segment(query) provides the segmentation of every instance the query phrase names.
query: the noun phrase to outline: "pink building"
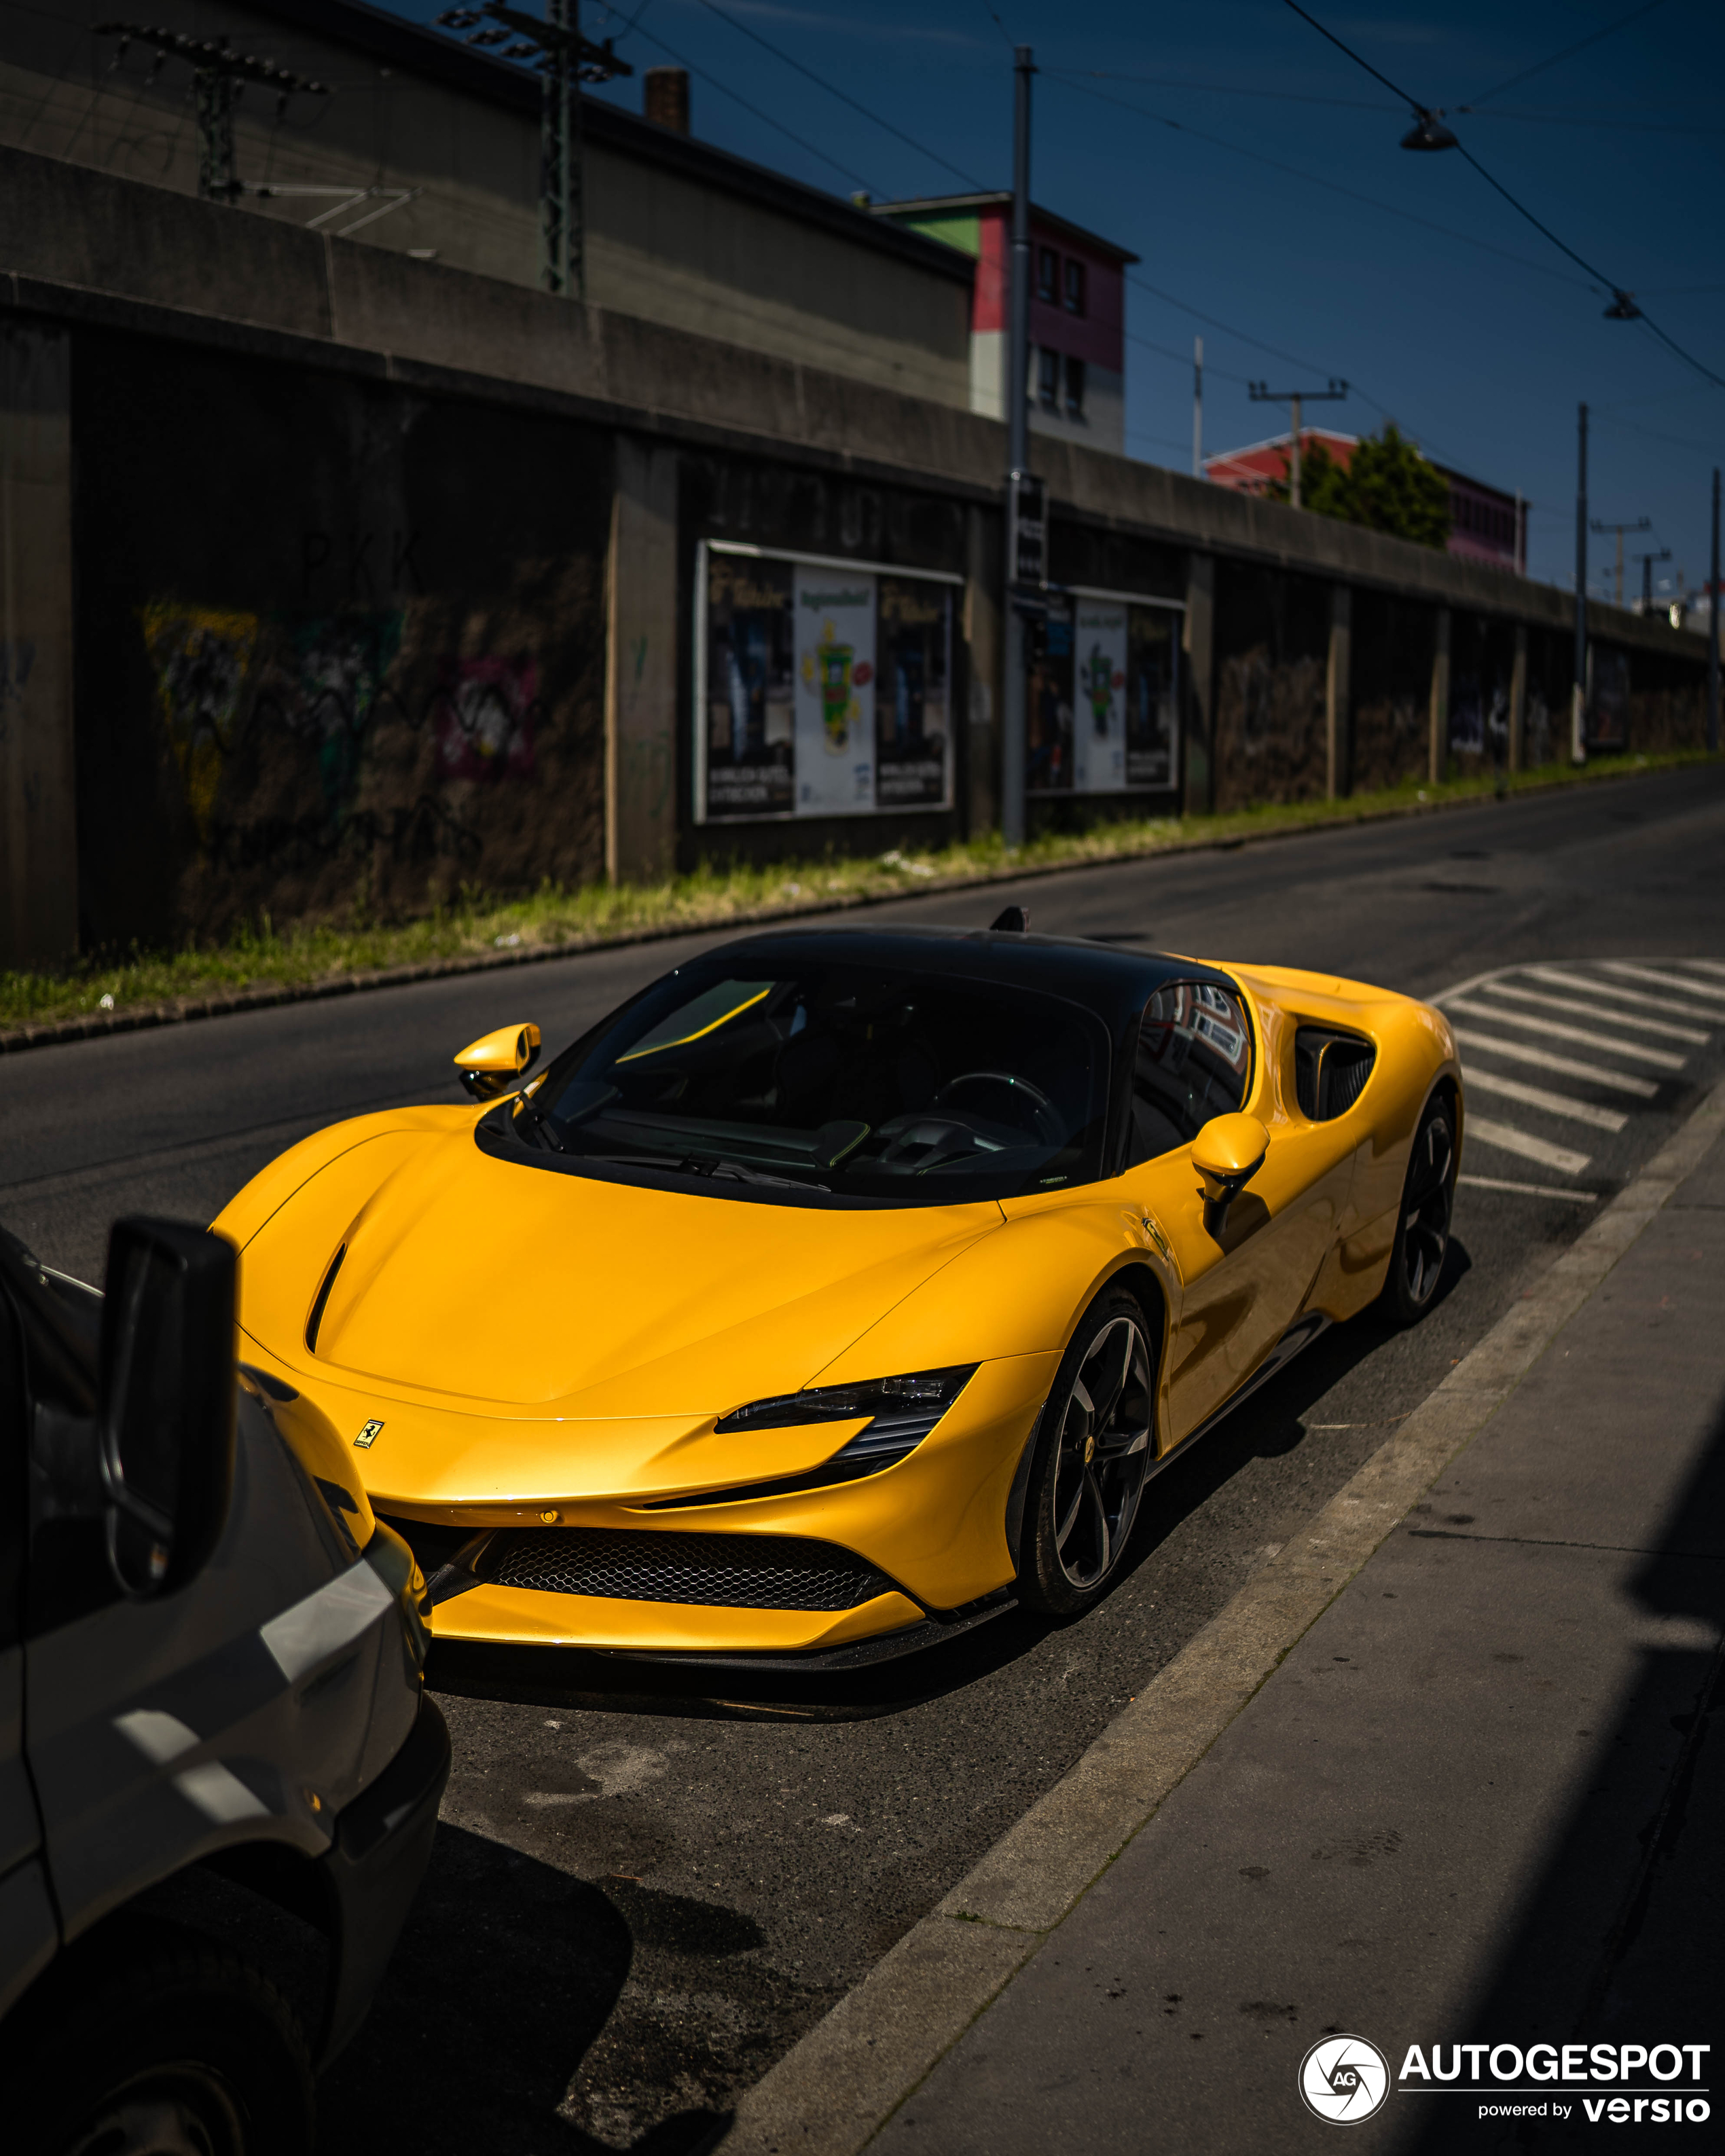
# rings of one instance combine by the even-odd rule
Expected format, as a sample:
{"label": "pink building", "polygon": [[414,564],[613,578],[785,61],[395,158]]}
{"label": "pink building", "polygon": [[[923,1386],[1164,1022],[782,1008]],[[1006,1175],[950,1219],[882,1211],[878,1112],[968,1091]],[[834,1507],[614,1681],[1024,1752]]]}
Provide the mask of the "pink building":
{"label": "pink building", "polygon": [[[1451,526],[1446,550],[1453,556],[1486,562],[1526,573],[1526,505],[1522,499],[1436,465],[1449,486]],[[1204,459],[1205,475],[1214,483],[1251,493],[1263,493],[1272,481],[1286,480],[1292,434],[1286,434]],[[1346,469],[1359,439],[1324,429],[1301,428],[1302,457],[1321,443],[1334,462]]]}
{"label": "pink building", "polygon": [[[1030,397],[1032,431],[1065,436],[1120,454],[1125,449],[1124,367],[1125,270],[1137,256],[1033,205]],[[1004,191],[881,204],[875,213],[966,252],[977,261],[971,337],[971,409],[992,418],[1005,418],[1012,196]]]}

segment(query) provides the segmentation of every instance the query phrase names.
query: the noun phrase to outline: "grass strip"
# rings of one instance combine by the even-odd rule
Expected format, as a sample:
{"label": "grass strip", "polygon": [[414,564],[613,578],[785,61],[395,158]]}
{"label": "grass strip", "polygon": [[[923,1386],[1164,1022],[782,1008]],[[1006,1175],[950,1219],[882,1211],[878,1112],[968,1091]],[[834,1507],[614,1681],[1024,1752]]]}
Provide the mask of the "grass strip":
{"label": "grass strip", "polygon": [[1716,762],[1701,750],[1597,759],[1583,767],[1551,766],[1507,778],[1494,773],[1324,800],[1261,805],[1224,814],[1111,821],[1080,832],[1046,832],[1012,850],[994,834],[942,849],[756,865],[707,866],[657,885],[546,886],[530,895],[503,898],[470,890],[425,916],[404,921],[243,926],[219,942],[90,957],[55,970],[0,972],[0,1031],[56,1024],[105,1014],[263,991],[300,989],[352,977],[503,952],[567,950],[768,916],[798,914],[1064,867],[1123,860],[1402,814],[1448,803]]}

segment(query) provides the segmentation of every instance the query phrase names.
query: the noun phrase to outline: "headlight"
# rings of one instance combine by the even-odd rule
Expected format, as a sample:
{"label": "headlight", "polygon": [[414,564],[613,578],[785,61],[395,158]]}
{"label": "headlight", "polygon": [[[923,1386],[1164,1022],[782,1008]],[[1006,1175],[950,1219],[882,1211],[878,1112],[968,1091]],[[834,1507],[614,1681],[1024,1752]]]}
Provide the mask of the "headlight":
{"label": "headlight", "polygon": [[856,1463],[859,1471],[875,1471],[907,1455],[931,1432],[978,1368],[973,1363],[854,1384],[813,1389],[756,1401],[732,1411],[717,1422],[716,1430],[723,1433],[869,1418],[868,1425],[840,1450],[829,1465]]}

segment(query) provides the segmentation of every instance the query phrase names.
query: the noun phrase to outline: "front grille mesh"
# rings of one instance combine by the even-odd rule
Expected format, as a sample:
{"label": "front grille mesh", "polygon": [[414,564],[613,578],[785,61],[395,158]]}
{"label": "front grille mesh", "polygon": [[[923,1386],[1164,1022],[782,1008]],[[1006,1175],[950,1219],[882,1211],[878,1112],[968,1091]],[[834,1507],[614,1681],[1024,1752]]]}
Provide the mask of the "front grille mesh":
{"label": "front grille mesh", "polygon": [[811,1611],[847,1610],[892,1589],[893,1582],[862,1558],[833,1544],[811,1539],[751,1535],[572,1528],[501,1533],[490,1544],[480,1568],[481,1578],[500,1585],[592,1596],[725,1607]]}

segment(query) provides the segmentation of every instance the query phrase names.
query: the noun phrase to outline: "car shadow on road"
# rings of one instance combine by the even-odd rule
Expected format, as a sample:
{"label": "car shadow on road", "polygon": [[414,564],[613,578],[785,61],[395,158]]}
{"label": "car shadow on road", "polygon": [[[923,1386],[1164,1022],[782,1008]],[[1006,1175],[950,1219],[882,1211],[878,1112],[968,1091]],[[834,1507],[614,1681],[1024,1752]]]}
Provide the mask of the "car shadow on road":
{"label": "car shadow on road", "polygon": [[[627,1914],[602,1890],[505,1845],[446,1823],[439,1825],[429,1869],[366,2025],[321,2082],[319,2156],[375,2156],[379,2148],[408,2148],[418,2156],[472,2156],[475,2150],[518,2156],[699,2156],[723,2136],[731,2114],[701,2109],[669,2117],[630,2143],[597,2138],[559,2113],[583,2060],[609,2020],[629,1975],[638,1941],[653,1944],[653,1910]],[[748,1941],[720,1940],[715,1950],[737,1951]]]}
{"label": "car shadow on road", "polygon": [[[860,1720],[901,1712],[976,1683],[1033,1652],[1052,1632],[1085,1624],[1087,1615],[1056,1620],[1014,1608],[954,1640],[859,1671],[839,1672],[740,1667],[694,1671],[683,1665],[572,1648],[494,1646],[446,1640],[434,1645],[427,1679],[434,1691],[506,1703],[720,1720]],[[1384,1323],[1369,1312],[1328,1331],[1154,1481],[1111,1594],[1116,1593],[1177,1529],[1252,1460],[1290,1453],[1305,1440],[1305,1413],[1393,1336]],[[1452,1240],[1431,1309],[1446,1299],[1471,1268],[1466,1248]]]}

